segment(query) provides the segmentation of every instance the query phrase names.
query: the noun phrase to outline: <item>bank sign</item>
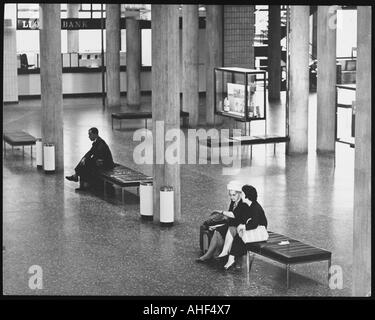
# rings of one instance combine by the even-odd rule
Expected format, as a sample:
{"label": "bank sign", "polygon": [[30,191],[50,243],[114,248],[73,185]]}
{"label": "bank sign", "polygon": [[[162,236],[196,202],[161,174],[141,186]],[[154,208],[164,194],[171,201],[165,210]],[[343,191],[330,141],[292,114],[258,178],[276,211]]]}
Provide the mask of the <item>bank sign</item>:
{"label": "bank sign", "polygon": [[[91,29],[101,29],[101,18],[92,19],[74,18],[67,18],[65,19],[61,19],[61,30],[70,30]],[[40,27],[40,22],[38,18],[34,19],[17,19],[17,30],[38,30]],[[141,29],[146,29],[151,28],[151,21],[147,20],[140,20],[139,25]],[[121,29],[126,29],[126,19],[121,17],[120,24]],[[105,30],[105,17],[103,20],[103,27]]]}

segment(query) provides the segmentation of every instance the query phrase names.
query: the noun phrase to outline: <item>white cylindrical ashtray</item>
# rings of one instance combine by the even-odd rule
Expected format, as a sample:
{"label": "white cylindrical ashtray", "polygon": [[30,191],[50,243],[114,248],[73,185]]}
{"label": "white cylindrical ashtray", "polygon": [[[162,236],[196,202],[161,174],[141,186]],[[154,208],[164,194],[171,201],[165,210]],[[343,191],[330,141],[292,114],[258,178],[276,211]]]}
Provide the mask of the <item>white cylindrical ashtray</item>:
{"label": "white cylindrical ashtray", "polygon": [[174,221],[174,192],[172,187],[170,186],[165,186],[160,188],[160,223],[163,224],[172,224]]}
{"label": "white cylindrical ashtray", "polygon": [[40,138],[39,137],[36,141],[36,162],[37,168],[42,168],[43,166],[43,150],[42,139]]}
{"label": "white cylindrical ashtray", "polygon": [[140,201],[140,213],[141,217],[148,218],[148,217],[152,218],[153,216],[153,187],[152,182],[144,182],[140,183],[139,191]]}
{"label": "white cylindrical ashtray", "polygon": [[43,165],[44,171],[47,173],[56,171],[55,170],[55,148],[54,144],[45,143],[43,147]]}

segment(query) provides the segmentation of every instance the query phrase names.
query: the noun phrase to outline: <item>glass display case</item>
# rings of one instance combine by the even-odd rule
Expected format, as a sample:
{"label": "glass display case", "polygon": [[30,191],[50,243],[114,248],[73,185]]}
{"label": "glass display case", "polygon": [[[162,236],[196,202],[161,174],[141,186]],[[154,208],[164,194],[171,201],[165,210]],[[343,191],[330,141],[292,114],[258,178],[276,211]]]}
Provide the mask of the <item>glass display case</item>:
{"label": "glass display case", "polygon": [[214,81],[215,85],[214,90],[214,94],[215,114],[234,118],[239,121],[266,120],[266,72],[263,70],[258,70],[233,67],[222,67],[220,68],[214,68]]}
{"label": "glass display case", "polygon": [[336,138],[335,141],[348,144],[354,148],[355,124],[355,110],[356,88],[356,84],[337,84],[336,87]]}

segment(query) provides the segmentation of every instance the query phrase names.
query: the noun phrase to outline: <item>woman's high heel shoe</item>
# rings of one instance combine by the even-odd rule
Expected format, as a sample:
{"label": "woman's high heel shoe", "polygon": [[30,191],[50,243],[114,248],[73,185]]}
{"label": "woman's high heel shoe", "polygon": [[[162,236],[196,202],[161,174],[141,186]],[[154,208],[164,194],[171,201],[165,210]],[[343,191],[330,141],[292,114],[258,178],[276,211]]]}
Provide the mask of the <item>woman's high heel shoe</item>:
{"label": "woman's high heel shoe", "polygon": [[227,271],[231,269],[236,265],[235,261],[234,260],[231,264],[227,265],[224,266],[225,271]]}
{"label": "woman's high heel shoe", "polygon": [[224,268],[226,271],[230,269],[235,265],[235,261],[234,257],[230,255],[228,259],[228,261],[226,265],[225,264]]}

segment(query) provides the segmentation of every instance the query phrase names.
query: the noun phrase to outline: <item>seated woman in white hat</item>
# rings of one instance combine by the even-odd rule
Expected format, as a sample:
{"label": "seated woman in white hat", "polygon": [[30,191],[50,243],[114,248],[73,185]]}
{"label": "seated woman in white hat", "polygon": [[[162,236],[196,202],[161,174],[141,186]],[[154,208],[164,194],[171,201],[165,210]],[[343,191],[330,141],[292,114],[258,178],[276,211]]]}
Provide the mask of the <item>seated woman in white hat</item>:
{"label": "seated woman in white hat", "polygon": [[[223,245],[228,229],[232,229],[231,233],[234,233],[239,222],[234,218],[237,216],[238,210],[242,203],[241,197],[242,189],[242,184],[237,181],[232,181],[227,185],[227,189],[231,200],[228,211],[221,211],[224,215],[230,218],[228,224],[223,226],[217,227],[214,232],[209,246],[207,252],[202,256],[195,261],[199,262],[203,262],[218,256],[216,255],[222,251]],[[230,247],[229,250],[226,249],[229,253]]]}
{"label": "seated woman in white hat", "polygon": [[[237,233],[237,229],[238,225],[242,222],[244,213],[246,209],[243,204],[242,198],[235,211],[231,212],[222,212],[228,217],[232,218],[227,230],[223,247],[222,251],[217,258],[222,258],[228,256],[231,250],[233,241]],[[237,192],[239,192],[242,196],[242,184],[236,181],[231,181],[227,188],[235,188]]]}

